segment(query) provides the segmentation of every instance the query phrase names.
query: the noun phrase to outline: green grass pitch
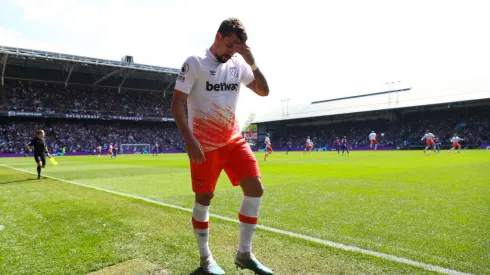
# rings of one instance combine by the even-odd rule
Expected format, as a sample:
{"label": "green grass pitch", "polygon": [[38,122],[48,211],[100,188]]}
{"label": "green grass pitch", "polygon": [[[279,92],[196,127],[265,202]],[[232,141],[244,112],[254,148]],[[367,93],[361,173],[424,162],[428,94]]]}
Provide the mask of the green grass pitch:
{"label": "green grass pitch", "polygon": [[[352,152],[352,156],[338,156],[336,152],[315,152],[311,154],[275,152],[264,162],[262,153],[256,153],[260,165],[265,192],[258,224],[304,235],[458,271],[475,274],[490,274],[490,151],[477,150],[458,153],[425,154],[419,151]],[[48,178],[37,180],[35,175],[6,167],[36,172],[33,158],[0,158],[0,274],[84,274],[102,269],[104,275],[103,268],[137,259],[149,263],[151,269],[144,272],[128,269],[127,274],[196,274],[199,256],[191,225],[189,212]],[[186,154],[166,154],[155,157],[148,155],[120,155],[114,161],[106,156],[57,157],[58,166],[47,165],[43,175],[190,208],[193,204],[188,160]],[[257,229],[253,249],[256,256],[278,274],[438,274],[436,272],[387,259],[339,249],[298,238]],[[227,274],[252,274],[233,267],[233,255],[238,243],[238,224],[214,217],[211,221],[211,250]],[[237,219],[242,194],[239,187],[232,187],[223,172],[210,210],[212,214]]]}

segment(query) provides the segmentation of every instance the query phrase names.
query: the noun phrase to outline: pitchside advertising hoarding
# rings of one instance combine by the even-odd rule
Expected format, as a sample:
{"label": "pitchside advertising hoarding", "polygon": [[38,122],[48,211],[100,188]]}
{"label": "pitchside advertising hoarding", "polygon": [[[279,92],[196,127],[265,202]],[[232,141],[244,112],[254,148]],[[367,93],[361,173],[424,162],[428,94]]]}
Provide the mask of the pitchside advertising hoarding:
{"label": "pitchside advertising hoarding", "polygon": [[0,116],[17,117],[47,117],[58,118],[81,119],[91,119],[114,120],[119,120],[142,121],[174,121],[173,117],[154,117],[132,116],[125,116],[103,115],[98,115],[66,113],[46,112],[35,112],[13,111],[0,111]]}
{"label": "pitchside advertising hoarding", "polygon": [[242,132],[243,138],[248,141],[250,140],[251,141],[256,141],[258,138],[258,133],[254,131],[251,131],[247,132]]}

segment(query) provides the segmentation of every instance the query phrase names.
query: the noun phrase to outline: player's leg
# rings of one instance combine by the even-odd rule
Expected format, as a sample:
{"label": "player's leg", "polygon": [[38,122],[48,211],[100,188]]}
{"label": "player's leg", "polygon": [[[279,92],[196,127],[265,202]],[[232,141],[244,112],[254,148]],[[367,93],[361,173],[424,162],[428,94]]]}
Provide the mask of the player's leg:
{"label": "player's leg", "polygon": [[350,152],[347,146],[346,145],[346,149],[348,156],[350,156]]}
{"label": "player's leg", "polygon": [[37,165],[37,169],[38,179],[41,179],[41,172],[42,162],[40,156],[36,155],[35,154],[34,158]]}
{"label": "player's leg", "polygon": [[248,269],[253,271],[257,274],[273,274],[272,270],[265,266],[258,260],[257,260],[252,252],[252,242],[255,230],[257,225],[259,212],[263,193],[263,188],[260,177],[251,177],[247,178],[244,178],[239,181],[243,191],[244,195],[239,212],[240,229],[239,236],[239,244],[235,260],[235,263],[238,267]]}
{"label": "player's leg", "polygon": [[268,147],[267,150],[266,159],[272,152],[272,147]]}
{"label": "player's leg", "polygon": [[218,177],[222,169],[218,165],[217,152],[220,149],[210,152],[205,152],[206,161],[202,164],[190,163],[191,169],[192,188],[195,195],[195,201],[192,216],[192,222],[200,257],[200,266],[206,274],[225,274],[224,272],[215,261],[209,248],[209,209],[211,201],[214,196],[214,191]]}
{"label": "player's leg", "polygon": [[377,150],[378,145],[376,141],[375,145],[374,150]]}
{"label": "player's leg", "polygon": [[40,166],[44,169],[46,165],[46,158],[44,154],[42,154],[41,157],[41,162],[42,166]]}
{"label": "player's leg", "polygon": [[39,179],[41,179],[41,172],[42,166],[41,162],[38,162],[37,168],[38,178]]}
{"label": "player's leg", "polygon": [[[43,153],[40,157],[40,163],[38,163],[38,179],[42,178],[41,177],[41,169],[45,168],[46,164],[46,159],[44,154]],[[39,165],[39,164],[41,164],[40,168]]]}
{"label": "player's leg", "polygon": [[462,146],[458,144],[458,153],[460,153],[461,147]]}
{"label": "player's leg", "polygon": [[259,211],[264,190],[261,182],[258,164],[252,152],[245,141],[240,141],[236,146],[232,148],[229,154],[230,158],[227,162],[224,169],[233,185],[240,185],[244,194],[238,215],[240,223],[239,238],[239,244],[235,260],[235,264],[239,267],[248,269],[253,271],[257,274],[273,274],[271,270],[258,261],[252,253],[252,242],[256,226],[257,226]]}
{"label": "player's leg", "polygon": [[373,142],[371,140],[370,144],[370,148],[371,150],[373,146]]}

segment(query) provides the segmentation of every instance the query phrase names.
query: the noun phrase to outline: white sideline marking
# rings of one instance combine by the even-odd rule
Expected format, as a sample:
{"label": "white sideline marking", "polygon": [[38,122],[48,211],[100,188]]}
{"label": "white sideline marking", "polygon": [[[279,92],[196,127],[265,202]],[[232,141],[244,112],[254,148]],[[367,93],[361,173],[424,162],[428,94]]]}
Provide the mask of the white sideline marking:
{"label": "white sideline marking", "polygon": [[[430,264],[419,262],[402,257],[395,256],[390,254],[368,250],[357,247],[334,242],[301,234],[262,225],[257,225],[257,228],[268,231],[321,244],[326,246],[353,252],[355,252],[380,258],[417,267],[419,267],[426,270],[438,272],[443,274],[458,275],[474,275],[472,274],[450,269]],[[43,176],[43,177],[52,179],[105,192],[140,200],[159,205],[192,213],[192,209],[170,204],[139,196],[120,192],[98,187],[72,181],[50,176]],[[210,214],[210,216],[222,220],[238,223],[240,222],[238,220],[223,216],[214,214]],[[27,173],[37,175],[36,173],[22,169],[0,164],[0,166]]]}

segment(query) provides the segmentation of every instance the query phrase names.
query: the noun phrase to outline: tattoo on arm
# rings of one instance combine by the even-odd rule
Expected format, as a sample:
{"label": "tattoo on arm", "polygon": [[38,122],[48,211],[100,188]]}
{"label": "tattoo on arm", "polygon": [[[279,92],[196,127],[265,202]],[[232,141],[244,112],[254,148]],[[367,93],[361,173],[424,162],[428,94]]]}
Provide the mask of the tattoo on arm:
{"label": "tattoo on arm", "polygon": [[261,69],[258,69],[254,71],[253,72],[255,80],[254,83],[256,84],[247,86],[255,92],[259,94],[265,96],[269,94],[269,89],[267,81],[264,76],[260,70]]}

